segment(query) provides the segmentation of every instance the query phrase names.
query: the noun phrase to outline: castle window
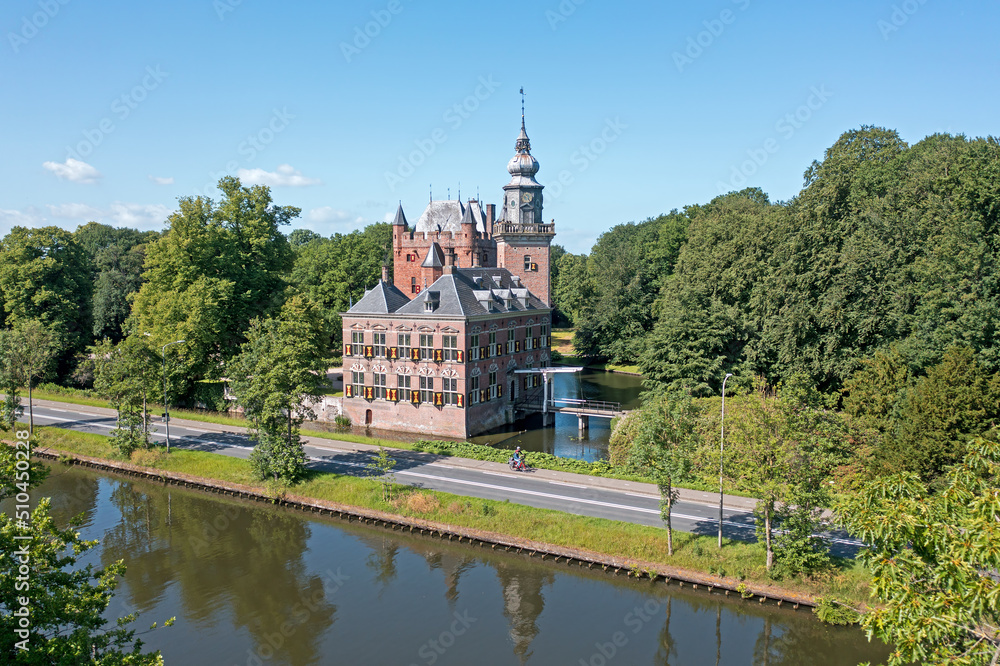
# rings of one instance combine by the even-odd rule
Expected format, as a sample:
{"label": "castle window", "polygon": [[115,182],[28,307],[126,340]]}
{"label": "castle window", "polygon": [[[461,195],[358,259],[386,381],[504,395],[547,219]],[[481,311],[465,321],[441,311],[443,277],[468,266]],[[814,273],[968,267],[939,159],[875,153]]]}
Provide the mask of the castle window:
{"label": "castle window", "polygon": [[530,255],[524,255],[524,269],[526,272],[531,270],[531,259]]}
{"label": "castle window", "polygon": [[411,375],[397,375],[397,384],[399,395],[399,400],[405,402],[411,402]]}
{"label": "castle window", "polygon": [[491,357],[500,355],[499,347],[496,342],[497,340],[497,334],[495,331],[489,333],[489,353]]}
{"label": "castle window", "polygon": [[353,356],[363,356],[364,336],[364,331],[351,331],[352,349]]}
{"label": "castle window", "polygon": [[489,398],[492,399],[498,397],[497,372],[492,370],[489,374]]}
{"label": "castle window", "polygon": [[373,373],[375,390],[374,394],[376,399],[387,399],[386,378],[386,373]]}
{"label": "castle window", "polygon": [[540,325],[540,346],[545,347],[549,345],[548,336],[548,325]]}
{"label": "castle window", "polygon": [[443,355],[444,361],[458,361],[458,349],[457,336],[453,335],[445,335],[442,337]]}
{"label": "castle window", "polygon": [[417,282],[417,277],[411,277],[411,293],[416,294],[420,292],[420,288]]}
{"label": "castle window", "polygon": [[469,394],[469,404],[478,404],[480,401],[480,376],[474,376],[467,381],[470,389]]}
{"label": "castle window", "polygon": [[373,334],[374,356],[384,358],[386,353],[386,334],[383,332],[374,332]]}
{"label": "castle window", "polygon": [[352,396],[357,397],[363,397],[364,381],[364,371],[352,371],[351,376]]}
{"label": "castle window", "polygon": [[442,389],[444,393],[444,403],[447,405],[457,405],[458,401],[457,384],[458,386],[457,378],[448,378],[446,377],[442,379]]}
{"label": "castle window", "polygon": [[531,326],[526,326],[525,343],[525,350],[531,350],[533,347],[532,341],[533,327]]}
{"label": "castle window", "polygon": [[422,376],[419,378],[420,386],[420,396],[421,402],[433,403],[434,381],[433,377]]}
{"label": "castle window", "polygon": [[480,357],[479,336],[480,335],[476,334],[471,336],[470,341],[470,352],[469,356],[470,360],[478,360]]}
{"label": "castle window", "polygon": [[410,334],[398,333],[397,337],[398,355],[399,359],[409,359],[411,354],[411,338]]}
{"label": "castle window", "polygon": [[420,356],[420,360],[433,360],[433,334],[420,334],[419,338]]}
{"label": "castle window", "polygon": [[515,347],[515,329],[512,322],[508,328],[506,347],[507,354],[510,354],[514,353]]}

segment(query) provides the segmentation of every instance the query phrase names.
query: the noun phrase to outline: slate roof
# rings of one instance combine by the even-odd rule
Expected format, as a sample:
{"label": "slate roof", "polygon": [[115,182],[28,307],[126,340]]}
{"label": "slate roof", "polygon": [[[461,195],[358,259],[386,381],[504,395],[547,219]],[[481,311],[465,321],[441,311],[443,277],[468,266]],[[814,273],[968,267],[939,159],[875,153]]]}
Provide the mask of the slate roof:
{"label": "slate roof", "polygon": [[508,313],[522,313],[540,310],[549,311],[548,307],[525,288],[517,276],[502,268],[456,268],[454,273],[446,273],[421,293],[437,292],[438,306],[431,312],[425,311],[425,299],[418,297],[398,308],[394,313],[402,315],[431,315],[445,317],[472,317],[482,315]]}
{"label": "slate roof", "polygon": [[465,204],[457,200],[449,200],[447,201],[431,201],[418,220],[415,226],[415,232],[453,232],[457,233],[461,231],[461,223],[467,209],[472,209],[468,212],[476,226],[476,230],[481,233],[485,233],[485,214],[478,201],[471,201]]}
{"label": "slate roof", "polygon": [[421,265],[422,267],[437,268],[443,268],[445,259],[444,254],[441,248],[437,242],[432,242],[425,258]]}
{"label": "slate roof", "polygon": [[396,311],[410,301],[406,295],[392,284],[384,281],[380,280],[373,289],[367,291],[364,295],[348,312],[352,314],[388,314]]}
{"label": "slate roof", "polygon": [[396,226],[397,225],[405,227],[407,226],[407,221],[400,203],[399,205],[392,225]]}

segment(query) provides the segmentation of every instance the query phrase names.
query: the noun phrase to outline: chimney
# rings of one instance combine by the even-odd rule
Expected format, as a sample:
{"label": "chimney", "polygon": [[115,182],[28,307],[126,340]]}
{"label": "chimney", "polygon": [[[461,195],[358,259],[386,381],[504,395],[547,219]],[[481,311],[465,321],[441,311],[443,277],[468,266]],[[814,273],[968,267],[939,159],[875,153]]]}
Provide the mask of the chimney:
{"label": "chimney", "polygon": [[389,282],[389,269],[387,264],[383,264],[382,267],[381,278],[383,282]]}
{"label": "chimney", "polygon": [[446,265],[444,268],[444,274],[454,274],[456,267],[456,255],[453,249],[449,248],[448,254],[446,256]]}
{"label": "chimney", "polygon": [[487,236],[492,236],[493,232],[493,225],[495,221],[496,205],[494,204],[486,204],[486,221],[485,228]]}
{"label": "chimney", "polygon": [[472,267],[476,268],[480,266],[480,262],[479,253],[477,249],[473,247],[472,254]]}

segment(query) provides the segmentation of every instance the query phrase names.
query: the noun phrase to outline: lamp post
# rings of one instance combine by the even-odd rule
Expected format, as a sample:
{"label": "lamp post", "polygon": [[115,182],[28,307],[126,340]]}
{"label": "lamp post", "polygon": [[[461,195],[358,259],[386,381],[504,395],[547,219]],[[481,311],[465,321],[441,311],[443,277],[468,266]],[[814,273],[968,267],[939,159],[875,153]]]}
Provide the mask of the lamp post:
{"label": "lamp post", "polygon": [[724,439],[725,392],[726,382],[733,373],[727,373],[722,384],[722,406],[720,424],[721,422],[720,443],[720,465],[719,488],[719,511],[718,534],[718,548],[722,548],[723,528],[723,509],[724,505],[723,484],[723,463]]}
{"label": "lamp post", "polygon": [[163,376],[164,405],[165,411],[164,418],[166,426],[166,452],[169,453],[170,449],[169,418],[169,407],[167,390],[166,367],[165,349],[169,346],[186,342],[186,340],[178,340],[166,344],[162,346],[161,355],[162,360]]}

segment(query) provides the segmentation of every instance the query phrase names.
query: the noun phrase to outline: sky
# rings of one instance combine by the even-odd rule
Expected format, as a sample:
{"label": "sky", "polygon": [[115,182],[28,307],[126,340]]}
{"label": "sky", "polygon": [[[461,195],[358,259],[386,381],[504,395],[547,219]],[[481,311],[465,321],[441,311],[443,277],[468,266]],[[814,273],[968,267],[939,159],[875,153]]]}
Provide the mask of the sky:
{"label": "sky", "polygon": [[526,126],[544,190],[544,218],[556,220],[556,243],[575,253],[588,253],[599,235],[619,223],[639,221],[745,187],[760,187],[774,200],[789,200],[801,189],[803,172],[844,132],[867,124],[894,129],[911,145],[938,131],[975,137],[1000,134],[1000,50],[996,45],[1000,1],[945,0],[633,2],[571,0],[489,3],[382,0],[277,3],[260,0],[184,0],[137,2],[62,0],[7,0],[0,7],[0,237],[14,227],[55,225],[71,230],[89,221],[160,231],[181,197],[220,197],[215,185],[223,175],[238,175],[244,184],[269,184],[275,204],[301,207],[301,216],[287,229],[306,228],[328,237],[391,218],[400,203],[412,224],[430,199],[479,197],[486,203],[499,203],[520,125],[522,87]]}

